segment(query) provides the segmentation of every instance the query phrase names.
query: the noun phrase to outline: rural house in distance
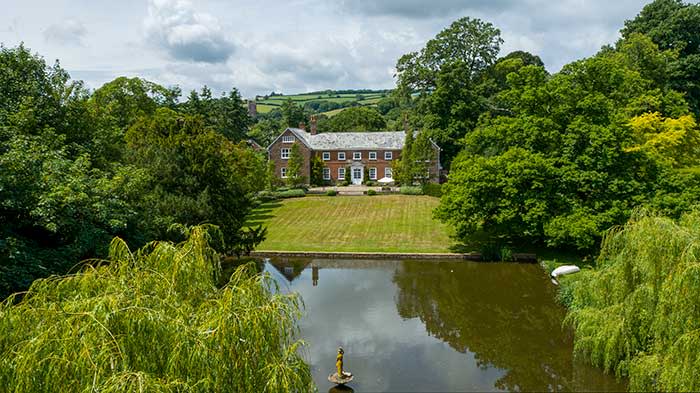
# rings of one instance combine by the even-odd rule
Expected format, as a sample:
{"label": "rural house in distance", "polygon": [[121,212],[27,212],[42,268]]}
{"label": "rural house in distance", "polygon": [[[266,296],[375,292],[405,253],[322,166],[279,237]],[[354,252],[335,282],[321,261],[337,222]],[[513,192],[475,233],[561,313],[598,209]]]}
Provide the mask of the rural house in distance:
{"label": "rural house in distance", "polygon": [[[288,128],[273,141],[268,148],[269,159],[274,162],[276,176],[281,179],[287,179],[287,168],[293,145],[297,141],[304,160],[302,174],[307,180],[311,178],[311,158],[318,157],[323,163],[323,180],[331,185],[347,181],[353,184],[362,184],[364,180],[375,181],[385,177],[393,178],[392,164],[400,158],[406,135],[406,131],[356,132],[339,132],[317,133],[315,117],[312,117],[309,133],[302,123],[299,128]],[[433,143],[434,159],[430,161],[426,175],[433,182],[438,182],[441,169],[439,158],[440,147]]]}

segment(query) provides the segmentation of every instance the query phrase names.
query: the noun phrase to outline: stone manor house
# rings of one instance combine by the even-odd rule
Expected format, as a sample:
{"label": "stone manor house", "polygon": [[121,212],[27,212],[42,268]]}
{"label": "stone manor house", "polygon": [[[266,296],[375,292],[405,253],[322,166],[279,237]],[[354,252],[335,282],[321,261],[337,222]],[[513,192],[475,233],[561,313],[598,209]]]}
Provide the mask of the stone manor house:
{"label": "stone manor house", "polygon": [[[351,184],[362,184],[364,180],[376,181],[384,177],[393,178],[392,164],[400,158],[406,135],[406,131],[372,132],[339,132],[317,133],[315,116],[311,117],[310,132],[307,132],[303,123],[297,128],[288,128],[277,137],[268,148],[269,159],[274,162],[276,175],[283,180],[287,177],[287,167],[293,144],[298,142],[304,161],[302,174],[308,181],[310,177],[310,165],[312,157],[319,157],[323,163],[323,180],[334,185],[348,180]],[[439,158],[440,147],[433,143],[434,159],[430,161],[427,175],[432,182],[439,182],[441,168]]]}

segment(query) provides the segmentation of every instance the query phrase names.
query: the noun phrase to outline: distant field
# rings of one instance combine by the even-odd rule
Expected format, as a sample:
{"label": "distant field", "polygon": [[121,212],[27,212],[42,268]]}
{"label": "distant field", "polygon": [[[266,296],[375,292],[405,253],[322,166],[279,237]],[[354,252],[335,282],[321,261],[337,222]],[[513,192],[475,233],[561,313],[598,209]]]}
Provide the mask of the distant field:
{"label": "distant field", "polygon": [[271,111],[273,109],[278,107],[276,106],[274,106],[262,104],[258,104],[257,107],[257,112],[262,113],[267,113]]}
{"label": "distant field", "polygon": [[334,197],[318,196],[290,199],[263,205],[253,213],[249,225],[263,224],[268,227],[268,237],[257,249],[261,251],[330,251],[353,252],[407,252],[424,253],[449,252],[449,247],[452,243],[447,226],[432,218],[432,210],[439,204],[439,199],[427,196],[385,195],[376,196],[338,196]]}
{"label": "distant field", "polygon": [[329,117],[332,117],[336,115],[345,109],[348,109],[346,108],[338,108],[340,109],[335,109],[330,111],[324,112],[322,112],[320,113]]}
{"label": "distant field", "polygon": [[[318,93],[311,93],[291,95],[271,96],[267,98],[261,98],[257,99],[258,108],[258,112],[262,113],[266,113],[281,106],[286,100],[290,99],[302,106],[307,101],[321,101],[332,102],[342,104],[356,101],[362,106],[375,106],[383,98],[382,95],[388,95],[388,93],[378,92],[373,92],[369,93],[334,93],[330,94]],[[340,108],[322,113],[328,116],[334,116],[345,108]],[[358,100],[359,95],[362,99]]]}

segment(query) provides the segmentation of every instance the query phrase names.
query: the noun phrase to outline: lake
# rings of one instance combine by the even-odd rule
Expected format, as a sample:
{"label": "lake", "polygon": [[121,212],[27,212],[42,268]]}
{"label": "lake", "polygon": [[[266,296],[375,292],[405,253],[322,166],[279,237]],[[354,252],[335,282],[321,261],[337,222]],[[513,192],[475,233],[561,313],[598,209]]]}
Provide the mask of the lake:
{"label": "lake", "polygon": [[540,266],[535,264],[485,263],[458,261],[371,261],[367,260],[279,259],[266,263],[264,269],[272,275],[284,291],[299,292],[305,303],[304,317],[300,321],[301,335],[308,344],[304,352],[320,392],[335,391],[326,377],[334,371],[337,346],[345,348],[345,369],[353,373],[356,379],[348,385],[357,392],[404,391],[582,391],[623,391],[626,386],[600,370],[572,358],[572,330],[561,327],[565,311],[555,300],[556,289]]}

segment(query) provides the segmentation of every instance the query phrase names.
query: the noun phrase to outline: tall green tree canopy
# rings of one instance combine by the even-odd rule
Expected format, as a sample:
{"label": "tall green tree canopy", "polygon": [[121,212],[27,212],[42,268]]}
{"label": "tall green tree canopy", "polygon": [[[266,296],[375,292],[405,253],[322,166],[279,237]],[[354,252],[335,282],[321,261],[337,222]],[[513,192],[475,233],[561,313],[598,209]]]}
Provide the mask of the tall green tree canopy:
{"label": "tall green tree canopy", "polygon": [[670,65],[666,76],[668,85],[675,90],[685,93],[688,102],[697,117],[700,113],[700,4],[685,3],[680,0],[655,0],[644,7],[637,17],[625,22],[625,26],[621,31],[623,38],[628,39],[632,34],[639,33],[647,36],[662,49],[673,50],[679,55]]}
{"label": "tall green tree canopy", "polygon": [[408,91],[418,90],[425,91],[436,88],[438,73],[445,65],[455,62],[464,63],[467,74],[471,77],[475,77],[494,62],[500,49],[500,45],[503,41],[500,36],[500,31],[490,23],[481,20],[465,17],[457,20],[441,32],[434,38],[428,41],[425,47],[418,52],[411,52],[401,57],[397,63],[398,88]]}
{"label": "tall green tree canopy", "polygon": [[63,273],[78,260],[104,254],[110,237],[127,233],[135,218],[135,212],[128,204],[125,197],[138,181],[140,172],[122,168],[105,169],[94,166],[94,161],[104,161],[101,141],[104,132],[89,109],[87,92],[80,82],[71,82],[68,75],[58,64],[48,67],[42,58],[20,45],[18,48],[0,48],[0,215],[0,295],[26,288],[34,278],[54,273]]}
{"label": "tall green tree canopy", "polygon": [[98,116],[106,118],[116,127],[125,132],[127,128],[136,122],[140,117],[153,114],[157,108],[165,106],[174,107],[179,95],[179,90],[175,89],[171,90],[152,82],[139,78],[118,77],[114,80],[105,84],[96,90],[91,97],[91,101]]}
{"label": "tall green tree canopy", "polygon": [[197,225],[203,223],[215,224],[222,230],[226,244],[231,247],[237,243],[246,216],[250,208],[249,194],[264,187],[256,180],[264,176],[264,164],[258,156],[240,146],[235,145],[225,137],[205,125],[201,117],[181,114],[166,108],[160,108],[153,116],[141,119],[129,129],[126,138],[129,147],[128,162],[146,171],[149,176],[149,190],[140,202],[143,209],[154,215],[155,220],[151,220],[147,229],[152,238],[168,238],[168,230],[172,224]]}
{"label": "tall green tree canopy", "polygon": [[210,89],[204,86],[201,92],[192,91],[187,101],[180,105],[180,109],[185,113],[199,115],[203,118],[206,125],[227,138],[235,142],[239,142],[245,139],[248,129],[252,122],[244,105],[239,92],[235,88],[218,98],[213,98]]}
{"label": "tall green tree canopy", "polygon": [[639,150],[629,149],[635,142],[628,123],[632,117],[653,111],[672,117],[688,114],[688,109],[680,94],[655,82],[647,62],[649,58],[636,56],[638,48],[651,49],[652,57],[673,55],[659,50],[649,39],[641,35],[634,35],[614,49],[608,48],[593,57],[566,65],[560,73],[550,77],[542,67],[526,66],[508,76],[508,89],[498,94],[497,101],[508,111],[483,116],[478,126],[463,139],[464,149],[453,165],[448,184],[443,189],[443,198],[437,216],[455,225],[464,240],[480,232],[507,238],[543,240],[550,245],[571,245],[590,250],[608,227],[625,221],[635,206],[651,200],[664,167],[652,157]]}
{"label": "tall green tree canopy", "polygon": [[[0,223],[0,296],[26,288],[35,278],[68,271],[78,260],[105,256],[109,239],[118,235],[137,245],[166,236],[171,224],[196,224],[213,221],[223,226],[228,245],[234,250],[241,237],[247,237],[240,229],[249,205],[249,195],[262,186],[258,180],[264,177],[264,158],[231,140],[244,131],[246,115],[237,117],[240,99],[235,91],[218,100],[212,116],[205,111],[190,116],[177,113],[179,89],[163,87],[139,78],[118,78],[91,93],[57,64],[48,67],[43,58],[20,46],[16,48],[0,48]],[[212,119],[227,119],[222,123]]]}
{"label": "tall green tree canopy", "polygon": [[284,127],[292,127],[296,128],[302,123],[306,123],[306,116],[303,107],[299,106],[291,99],[286,99],[280,107],[280,111],[282,116],[282,123]]}

